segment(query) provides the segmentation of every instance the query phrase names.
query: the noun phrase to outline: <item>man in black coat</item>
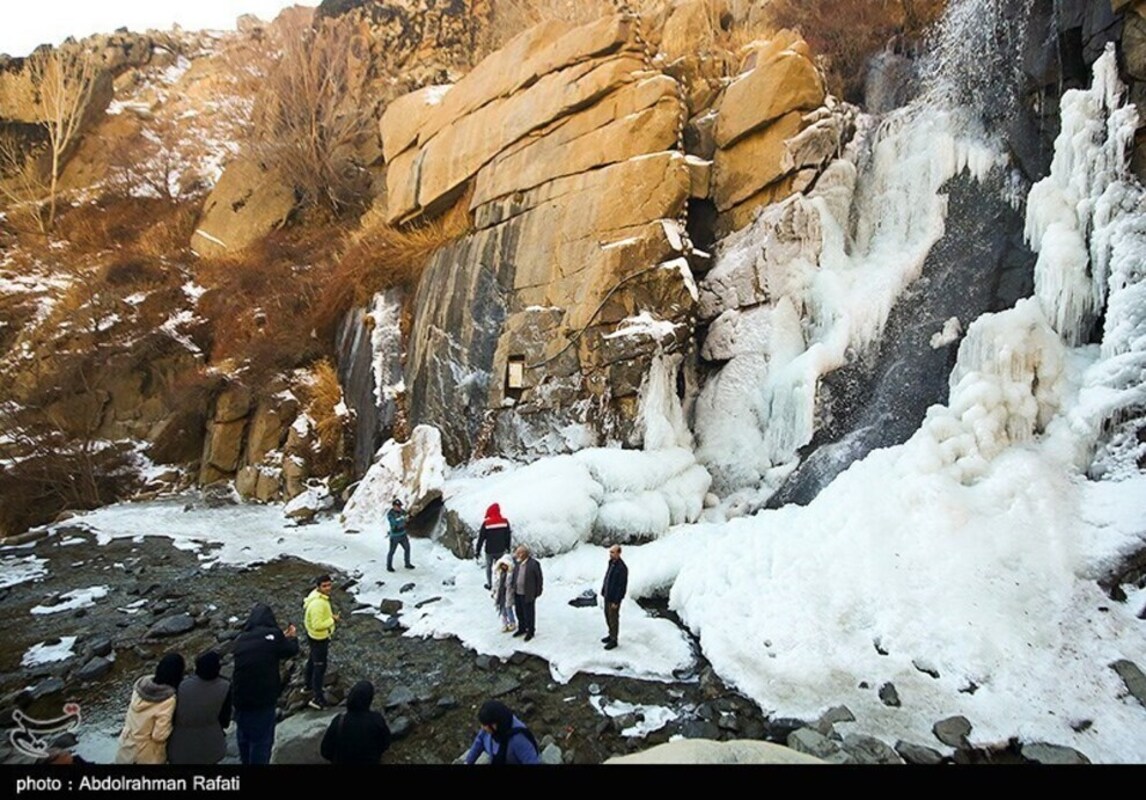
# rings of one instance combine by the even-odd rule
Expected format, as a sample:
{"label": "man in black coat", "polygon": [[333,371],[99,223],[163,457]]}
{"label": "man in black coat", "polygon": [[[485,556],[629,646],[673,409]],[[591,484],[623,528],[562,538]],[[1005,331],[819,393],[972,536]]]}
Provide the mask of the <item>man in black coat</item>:
{"label": "man in black coat", "polygon": [[626,594],[628,573],[627,566],[621,558],[621,545],[614,544],[609,551],[609,561],[602,586],[601,593],[604,600],[604,612],[608,631],[608,635],[602,639],[606,651],[618,647],[619,619],[620,604]]}
{"label": "man in black coat", "polygon": [[515,551],[516,561],[512,575],[512,584],[514,588],[515,609],[518,623],[518,628],[513,637],[523,636],[525,641],[531,640],[535,634],[535,602],[537,597],[541,596],[543,587],[543,575],[540,565],[536,559],[532,557],[529,548],[520,544]]}
{"label": "man in black coat", "polygon": [[237,739],[242,764],[268,764],[274,740],[277,701],[282,689],[279,661],[298,655],[299,647],[294,624],[290,624],[285,631],[279,628],[272,610],[264,604],[259,603],[254,606],[242,631],[236,640],[233,652],[234,661],[232,692]]}

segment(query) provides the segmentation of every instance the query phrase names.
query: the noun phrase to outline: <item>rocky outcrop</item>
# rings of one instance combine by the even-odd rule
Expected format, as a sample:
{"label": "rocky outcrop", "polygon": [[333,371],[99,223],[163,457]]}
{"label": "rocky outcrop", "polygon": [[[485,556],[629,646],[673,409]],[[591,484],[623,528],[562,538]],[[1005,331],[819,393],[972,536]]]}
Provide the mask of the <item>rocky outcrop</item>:
{"label": "rocky outcrop", "polygon": [[744,70],[725,90],[715,108],[715,124],[711,132],[713,151],[711,195],[719,213],[717,233],[727,233],[749,224],[757,210],[811,187],[820,171],[837,155],[854,133],[855,109],[826,95],[823,77],[811,60],[807,44],[795,34],[783,30],[773,38],[749,47]]}
{"label": "rocky outcrop", "polygon": [[203,256],[215,256],[243,249],[260,240],[283,223],[294,207],[296,200],[294,190],[289,181],[274,170],[267,170],[254,161],[240,159],[233,162],[226,170],[205,203],[191,241],[192,250]]}
{"label": "rocky outcrop", "polygon": [[[555,452],[578,449],[608,436],[639,445],[634,426],[637,393],[651,357],[660,349],[676,350],[687,341],[693,304],[692,281],[678,223],[691,189],[692,175],[677,145],[682,109],[675,80],[651,70],[636,39],[632,20],[617,15],[575,29],[547,22],[521,34],[443,94],[427,92],[391,105],[380,123],[388,164],[388,218],[396,223],[424,220],[469,187],[475,232],[440,251],[429,263],[419,285],[406,367],[412,420],[440,428],[446,457],[454,462],[490,447],[500,452]],[[415,127],[403,114],[411,110],[421,118]],[[566,442],[551,432],[566,429]]]}

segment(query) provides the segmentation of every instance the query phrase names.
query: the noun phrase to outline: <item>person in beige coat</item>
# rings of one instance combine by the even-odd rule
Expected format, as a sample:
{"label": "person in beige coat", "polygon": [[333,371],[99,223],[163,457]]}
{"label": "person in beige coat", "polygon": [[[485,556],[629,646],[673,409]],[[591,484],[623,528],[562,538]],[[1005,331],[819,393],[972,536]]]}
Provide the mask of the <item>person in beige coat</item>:
{"label": "person in beige coat", "polygon": [[176,701],[176,690],[184,675],[185,665],[183,657],[175,653],[169,653],[160,660],[154,676],[143,676],[134,683],[131,701],[119,739],[119,745],[115,760],[116,764],[166,764],[166,743],[171,734]]}

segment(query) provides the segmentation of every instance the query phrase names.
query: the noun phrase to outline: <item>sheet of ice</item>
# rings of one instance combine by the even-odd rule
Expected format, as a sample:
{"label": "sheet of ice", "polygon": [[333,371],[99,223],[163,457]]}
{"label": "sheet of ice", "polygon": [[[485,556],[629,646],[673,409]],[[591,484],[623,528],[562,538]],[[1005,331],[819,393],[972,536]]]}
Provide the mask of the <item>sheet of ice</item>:
{"label": "sheet of ice", "polygon": [[[633,598],[667,590],[668,573],[696,555],[695,541],[676,532],[648,546],[625,548],[625,557],[631,568],[630,591],[621,611],[621,647],[604,652],[599,641],[606,629],[601,608],[578,608],[567,604],[586,589],[599,590],[608,558],[606,548],[584,544],[561,556],[541,559],[545,577],[544,591],[537,604],[537,637],[528,643],[503,633],[490,594],[483,589],[484,569],[477,561],[460,560],[443,547],[418,537],[412,541],[414,570],[387,573],[385,567],[387,544],[384,534],[347,534],[336,520],[322,517],[314,524],[294,528],[282,518],[280,509],[251,504],[185,512],[186,498],[169,499],[110,506],[78,516],[68,523],[88,526],[100,542],[155,534],[177,540],[212,540],[219,563],[238,565],[264,563],[286,554],[345,571],[360,579],[352,591],[357,601],[375,606],[387,597],[403,601],[402,621],[408,636],[455,636],[478,651],[507,658],[517,649],[548,659],[554,679],[564,682],[580,671],[665,681],[691,673],[695,667],[691,641],[672,621],[646,614]],[[414,583],[411,591],[398,592],[406,583]],[[646,547],[653,548],[649,557],[642,556]]]}
{"label": "sheet of ice", "polygon": [[74,590],[61,594],[57,603],[52,605],[38,605],[29,610],[32,615],[43,615],[56,613],[94,606],[96,601],[106,596],[110,590],[107,585],[97,586]]}
{"label": "sheet of ice", "polygon": [[664,706],[638,705],[616,700],[611,701],[599,695],[589,700],[590,706],[606,717],[614,718],[632,714],[639,718],[633,725],[620,731],[622,736],[631,737],[643,737],[662,728],[680,716],[672,709]]}
{"label": "sheet of ice", "polygon": [[21,667],[31,667],[65,660],[74,656],[73,648],[77,639],[76,635],[61,637],[58,642],[53,644],[41,643],[34,645],[25,652],[21,660]]}
{"label": "sheet of ice", "polygon": [[14,555],[5,553],[0,560],[0,589],[41,579],[49,574],[47,567],[48,560],[34,555]]}

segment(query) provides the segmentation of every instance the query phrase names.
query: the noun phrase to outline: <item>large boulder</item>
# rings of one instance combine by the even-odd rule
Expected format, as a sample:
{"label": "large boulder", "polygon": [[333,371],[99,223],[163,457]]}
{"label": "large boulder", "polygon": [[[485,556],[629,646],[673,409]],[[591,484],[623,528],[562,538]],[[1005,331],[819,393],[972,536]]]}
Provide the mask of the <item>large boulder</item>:
{"label": "large boulder", "polygon": [[295,193],[291,182],[276,170],[268,170],[252,160],[238,159],[228,166],[207,199],[190,243],[192,248],[201,256],[217,256],[241,250],[260,240],[284,222],[296,203]]}
{"label": "large boulder", "polygon": [[704,739],[689,739],[665,743],[637,753],[609,758],[603,763],[611,765],[644,764],[723,764],[727,765],[744,764],[825,764],[821,759],[783,746],[763,741],[737,740],[721,742]]}
{"label": "large boulder", "polygon": [[277,723],[275,730],[275,738],[270,760],[270,764],[329,764],[320,754],[321,741],[337,710],[320,712],[308,711],[293,715]]}
{"label": "large boulder", "polygon": [[368,471],[347,503],[341,518],[345,527],[354,530],[386,530],[386,515],[394,498],[400,499],[411,516],[417,514],[435,500],[441,498],[446,466],[442,453],[441,434],[435,427],[419,424],[411,433],[409,441],[400,443],[392,439],[387,441],[380,450],[376,461]]}

